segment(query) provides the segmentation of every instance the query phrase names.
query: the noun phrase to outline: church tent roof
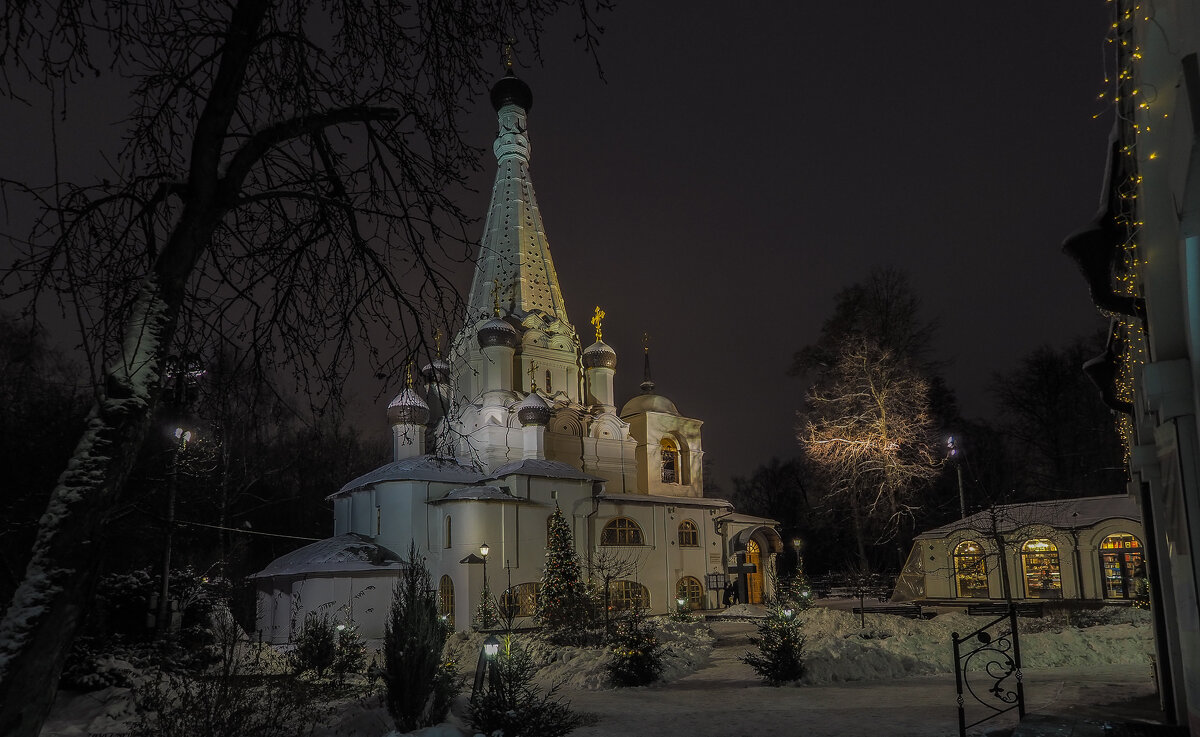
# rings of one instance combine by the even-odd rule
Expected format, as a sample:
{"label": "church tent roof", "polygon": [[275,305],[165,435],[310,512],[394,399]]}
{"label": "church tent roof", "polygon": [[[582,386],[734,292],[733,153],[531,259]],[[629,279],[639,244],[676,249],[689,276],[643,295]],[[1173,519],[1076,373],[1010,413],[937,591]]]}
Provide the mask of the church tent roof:
{"label": "church tent roof", "polygon": [[485,479],[484,475],[475,469],[464,465],[454,460],[431,455],[423,455],[396,461],[386,464],[345,484],[339,491],[325,498],[329,499],[362,488],[372,486],[381,482],[413,480],[420,481],[432,481],[456,484],[467,484],[476,483]]}
{"label": "church tent roof", "polygon": [[372,542],[369,538],[355,533],[350,533],[315,542],[288,553],[274,560],[260,572],[253,574],[248,578],[265,578],[275,576],[295,576],[309,574],[374,570],[378,571],[397,570],[401,569],[401,557],[389,549]]}
{"label": "church tent roof", "polygon": [[[1092,526],[1107,519],[1124,518],[1141,522],[1142,516],[1133,498],[1122,494],[1003,505],[995,506],[995,522],[997,530],[1002,533],[1009,533],[1031,525],[1043,525],[1060,529],[1083,528]],[[991,531],[993,510],[983,510],[967,517],[918,534],[915,539],[933,539],[945,537],[959,530],[980,531]]]}

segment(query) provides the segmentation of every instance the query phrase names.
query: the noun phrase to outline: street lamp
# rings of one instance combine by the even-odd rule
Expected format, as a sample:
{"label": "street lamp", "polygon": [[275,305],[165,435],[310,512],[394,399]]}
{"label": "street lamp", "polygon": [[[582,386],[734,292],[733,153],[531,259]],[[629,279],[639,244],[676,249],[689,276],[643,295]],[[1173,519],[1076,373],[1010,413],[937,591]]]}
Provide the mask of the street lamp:
{"label": "street lamp", "polygon": [[960,519],[966,519],[965,506],[965,497],[963,483],[961,461],[960,455],[961,451],[960,440],[958,436],[954,435],[949,435],[946,439],[946,450],[947,458],[954,461],[956,467],[960,506]]}
{"label": "street lamp", "polygon": [[472,692],[472,701],[476,697],[483,685],[485,670],[489,676],[489,685],[494,689],[497,677],[495,660],[498,654],[501,642],[495,635],[489,635],[484,641],[477,663]]}
{"label": "street lamp", "polygon": [[797,536],[791,539],[791,542],[795,556],[795,560],[796,574],[799,575],[801,571],[801,551],[803,544],[803,539]]}
{"label": "street lamp", "polygon": [[483,560],[483,580],[484,590],[488,591],[487,568],[487,560],[490,549],[486,543],[482,543],[479,549],[479,552]]}
{"label": "street lamp", "polygon": [[188,445],[194,438],[194,433],[190,430],[177,426],[170,433],[176,440],[172,453],[167,492],[167,511],[165,523],[165,539],[160,591],[157,612],[156,628],[160,636],[164,634],[170,629],[169,583],[175,516],[176,497],[178,486],[178,469],[179,455],[187,449]]}

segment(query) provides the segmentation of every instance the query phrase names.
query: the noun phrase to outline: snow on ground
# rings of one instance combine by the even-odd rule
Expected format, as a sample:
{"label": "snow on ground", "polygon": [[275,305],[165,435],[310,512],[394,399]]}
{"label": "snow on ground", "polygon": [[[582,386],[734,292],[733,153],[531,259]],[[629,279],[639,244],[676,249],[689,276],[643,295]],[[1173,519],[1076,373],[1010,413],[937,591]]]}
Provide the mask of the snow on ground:
{"label": "snow on ground", "polygon": [[[666,664],[662,683],[635,689],[614,689],[607,684],[605,666],[613,657],[607,650],[551,646],[526,633],[517,635],[543,665],[540,678],[543,685],[560,684],[559,695],[592,716],[591,723],[574,733],[580,737],[687,734],[691,737],[714,737],[794,731],[786,726],[804,724],[810,735],[950,735],[955,727],[951,632],[969,633],[988,620],[960,612],[946,613],[927,621],[867,613],[865,628],[856,614],[820,606],[798,614],[805,625],[808,673],[800,683],[784,688],[765,687],[740,657],[751,650],[755,627],[751,617],[763,610],[742,605],[706,622],[657,621]],[[1098,704],[1153,692],[1148,665],[1153,646],[1148,612],[1113,608],[1087,615],[1084,630],[1053,618],[1020,620],[1022,652],[1029,702],[1036,709]],[[112,689],[91,694],[62,694],[43,737],[60,737],[120,731],[127,715],[128,690]],[[316,731],[316,737],[384,737],[392,726],[378,696],[340,704],[336,718]],[[448,643],[448,652],[470,681],[484,636],[457,634]],[[461,697],[450,723],[415,733],[421,737],[457,737],[470,734],[462,718],[464,704]]]}

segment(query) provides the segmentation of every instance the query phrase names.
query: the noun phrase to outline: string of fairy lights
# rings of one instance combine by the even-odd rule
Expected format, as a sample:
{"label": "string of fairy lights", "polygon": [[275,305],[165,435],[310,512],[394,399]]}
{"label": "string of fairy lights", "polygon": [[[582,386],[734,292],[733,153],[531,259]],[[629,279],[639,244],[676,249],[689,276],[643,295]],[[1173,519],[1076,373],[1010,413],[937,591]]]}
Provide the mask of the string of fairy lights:
{"label": "string of fairy lights", "polygon": [[[1104,40],[1115,47],[1115,54],[1105,56],[1115,61],[1115,69],[1105,74],[1105,90],[1099,96],[1102,101],[1110,96],[1116,118],[1119,156],[1114,155],[1113,171],[1115,216],[1116,224],[1124,233],[1121,256],[1115,268],[1116,289],[1122,296],[1139,297],[1139,277],[1143,262],[1137,240],[1144,222],[1140,218],[1138,198],[1142,183],[1139,161],[1157,159],[1156,151],[1142,152],[1138,140],[1142,133],[1150,133],[1150,122],[1155,93],[1152,85],[1138,83],[1135,66],[1142,58],[1142,51],[1136,40],[1135,27],[1137,20],[1150,21],[1149,10],[1139,0],[1105,0],[1114,7],[1113,20]],[[1127,402],[1134,403],[1134,378],[1146,355],[1146,343],[1141,318],[1127,315],[1115,315],[1120,343],[1120,355],[1115,382],[1116,397]],[[1127,457],[1135,441],[1133,415],[1118,412],[1117,423]]]}

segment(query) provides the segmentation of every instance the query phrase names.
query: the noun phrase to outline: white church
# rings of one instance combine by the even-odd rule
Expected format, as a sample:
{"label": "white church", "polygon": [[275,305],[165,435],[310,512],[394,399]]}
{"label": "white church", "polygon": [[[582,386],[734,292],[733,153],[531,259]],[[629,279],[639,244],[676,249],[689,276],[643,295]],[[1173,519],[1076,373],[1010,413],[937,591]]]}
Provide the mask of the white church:
{"label": "white church", "polygon": [[463,325],[452,344],[448,360],[436,359],[388,405],[387,414],[393,433],[393,461],[347,483],[333,495],[334,535],[280,557],[252,577],[257,584],[258,629],[264,642],[288,643],[311,611],[356,623],[365,638],[381,638],[393,588],[411,544],[416,543],[438,589],[440,611],[456,629],[471,628],[486,580],[493,595],[531,624],[544,561],[548,520],[558,507],[569,520],[585,577],[616,568],[628,571],[607,580],[610,607],[647,606],[651,612],[719,608],[736,592],[737,600],[756,604],[771,594],[773,562],[783,546],[774,521],[735,513],[730,502],[703,496],[701,420],[683,416],[672,401],[656,392],[647,365],[641,392],[618,407],[614,389],[617,353],[600,339],[602,311],[595,309],[595,342],[584,349],[568,316],[529,172],[530,146],[526,124],[533,93],[511,70],[490,91],[500,128],[494,144],[497,171]]}

